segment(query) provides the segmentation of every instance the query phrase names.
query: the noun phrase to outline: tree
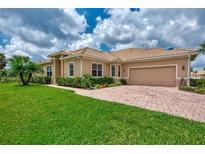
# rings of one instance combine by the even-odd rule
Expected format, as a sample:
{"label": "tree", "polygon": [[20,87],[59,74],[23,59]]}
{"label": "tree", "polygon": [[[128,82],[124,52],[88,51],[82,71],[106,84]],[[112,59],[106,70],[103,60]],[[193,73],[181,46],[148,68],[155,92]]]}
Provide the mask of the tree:
{"label": "tree", "polygon": [[40,67],[36,64],[32,62],[30,58],[25,56],[14,55],[10,60],[9,58],[9,62],[10,70],[14,75],[19,76],[21,81],[23,85],[28,85],[32,77],[33,73],[37,73],[41,71]]}
{"label": "tree", "polygon": [[199,45],[200,47],[198,51],[201,53],[205,54],[205,41]]}
{"label": "tree", "polygon": [[5,54],[1,53],[0,54],[0,70],[4,69],[6,67],[7,61]]}

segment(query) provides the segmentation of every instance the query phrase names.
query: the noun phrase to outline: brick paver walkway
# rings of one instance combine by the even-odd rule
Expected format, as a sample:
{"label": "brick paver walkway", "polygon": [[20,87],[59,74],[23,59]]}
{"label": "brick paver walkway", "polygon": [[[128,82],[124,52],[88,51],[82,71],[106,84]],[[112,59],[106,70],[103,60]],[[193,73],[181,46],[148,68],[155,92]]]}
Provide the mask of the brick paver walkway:
{"label": "brick paver walkway", "polygon": [[186,118],[205,122],[205,95],[198,94],[187,92],[181,91],[176,88],[165,87],[143,86],[139,86],[131,85],[108,88],[93,90],[88,90],[75,88],[61,87],[53,85],[49,86],[56,87],[66,89],[70,89],[74,90],[77,94],[91,97],[99,99],[104,100],[112,101],[144,108],[156,111],[164,112],[173,115],[180,116]]}

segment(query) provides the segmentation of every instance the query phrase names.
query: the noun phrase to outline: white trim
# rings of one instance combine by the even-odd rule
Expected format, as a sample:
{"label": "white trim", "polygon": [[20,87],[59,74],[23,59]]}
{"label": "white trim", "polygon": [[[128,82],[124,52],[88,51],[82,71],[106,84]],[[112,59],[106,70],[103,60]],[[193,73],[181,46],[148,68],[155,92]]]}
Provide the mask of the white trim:
{"label": "white trim", "polygon": [[[110,64],[110,77],[116,78],[116,66],[118,64]],[[114,65],[115,67],[115,76],[112,76],[112,65]]]}
{"label": "white trim", "polygon": [[53,77],[53,73],[54,69],[53,70],[53,65],[46,65],[46,77],[47,75],[47,68],[50,67],[51,67],[52,75],[51,77]]}
{"label": "white trim", "polygon": [[[156,65],[146,66],[132,67],[128,67],[128,76],[126,77],[122,77],[128,79],[129,79],[129,75],[130,69],[137,68],[135,69],[142,68],[154,68],[157,67],[155,68],[160,67],[166,67],[175,66],[176,67],[176,71],[175,75],[176,75],[175,79],[178,80],[183,78],[179,77],[178,76],[178,64],[171,64],[169,65]],[[184,77],[184,79],[189,79],[186,77]]]}
{"label": "white trim", "polygon": [[[74,62],[75,61],[69,61],[71,62],[67,62],[67,72],[68,70],[67,75],[69,77],[74,77],[75,76],[74,72],[75,74],[75,70],[74,67],[75,69]],[[73,76],[70,76],[69,64],[73,64]]]}
{"label": "white trim", "polygon": [[[91,76],[94,77],[104,77],[104,63],[97,62],[93,61],[91,61]],[[99,75],[95,76],[92,76],[92,64],[101,64],[102,66],[102,76],[97,76]]]}

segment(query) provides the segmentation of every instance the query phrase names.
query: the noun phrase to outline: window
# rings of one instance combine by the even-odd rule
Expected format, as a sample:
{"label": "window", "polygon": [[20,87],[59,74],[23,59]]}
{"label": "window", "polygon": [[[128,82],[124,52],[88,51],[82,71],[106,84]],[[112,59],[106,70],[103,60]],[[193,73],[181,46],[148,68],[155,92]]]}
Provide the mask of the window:
{"label": "window", "polygon": [[92,76],[97,77],[102,77],[102,64],[98,64],[94,63],[92,65]]}
{"label": "window", "polygon": [[118,77],[121,77],[121,65],[119,63],[118,68]]}
{"label": "window", "polygon": [[111,66],[111,76],[113,77],[117,76],[115,74],[116,70],[116,66],[117,65],[113,64]]}
{"label": "window", "polygon": [[47,66],[47,75],[48,77],[52,77],[52,66]]}
{"label": "window", "polygon": [[74,63],[72,62],[71,61],[68,65],[68,76],[74,76]]}

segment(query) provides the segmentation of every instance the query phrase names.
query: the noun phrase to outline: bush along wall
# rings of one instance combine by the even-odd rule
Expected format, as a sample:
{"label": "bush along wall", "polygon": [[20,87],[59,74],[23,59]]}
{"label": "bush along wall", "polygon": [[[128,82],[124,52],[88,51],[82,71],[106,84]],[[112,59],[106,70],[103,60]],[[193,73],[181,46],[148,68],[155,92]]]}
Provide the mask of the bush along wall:
{"label": "bush along wall", "polygon": [[205,87],[205,79],[191,79],[190,81],[190,85],[196,87]]}
{"label": "bush along wall", "polygon": [[18,79],[14,77],[0,77],[0,83],[7,83],[14,82],[18,82]]}
{"label": "bush along wall", "polygon": [[192,92],[196,93],[205,94],[205,79],[191,79],[190,82],[190,86],[180,86],[179,89],[185,91]]}
{"label": "bush along wall", "polygon": [[31,82],[35,83],[44,84],[50,84],[51,82],[51,77],[45,76],[33,76]]}
{"label": "bush along wall", "polygon": [[56,81],[58,85],[63,86],[67,86],[81,88],[89,89],[98,88],[102,88],[114,86],[118,86],[122,84],[119,81],[117,82],[114,81],[112,77],[103,77],[97,78],[93,77],[90,75],[86,74],[81,77],[58,77]]}

